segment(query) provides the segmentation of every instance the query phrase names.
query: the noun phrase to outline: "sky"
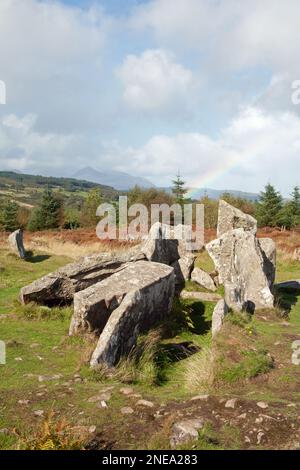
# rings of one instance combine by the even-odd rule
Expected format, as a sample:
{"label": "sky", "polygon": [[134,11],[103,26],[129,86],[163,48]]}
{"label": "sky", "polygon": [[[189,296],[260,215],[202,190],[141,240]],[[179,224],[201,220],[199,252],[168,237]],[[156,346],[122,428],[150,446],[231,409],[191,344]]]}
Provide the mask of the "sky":
{"label": "sky", "polygon": [[0,81],[6,85],[6,104],[0,104],[0,169],[22,171],[35,174],[70,176],[83,167],[90,166],[100,171],[113,169],[148,178],[157,186],[168,186],[178,170],[190,187],[240,190],[258,193],[269,181],[287,197],[295,185],[300,184],[299,166],[300,152],[300,105],[292,102],[293,83],[300,79],[299,51],[300,47],[300,0],[98,0],[0,0]]}

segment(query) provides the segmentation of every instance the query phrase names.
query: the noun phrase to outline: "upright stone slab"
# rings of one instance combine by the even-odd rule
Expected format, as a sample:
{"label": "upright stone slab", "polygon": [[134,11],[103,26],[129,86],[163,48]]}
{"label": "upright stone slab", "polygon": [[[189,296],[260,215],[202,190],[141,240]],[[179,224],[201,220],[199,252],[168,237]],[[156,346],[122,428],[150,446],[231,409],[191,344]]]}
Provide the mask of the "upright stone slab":
{"label": "upright stone slab", "polygon": [[18,229],[9,235],[8,239],[9,245],[12,251],[16,254],[22,259],[25,259],[26,255],[26,252],[23,243],[23,233],[22,229]]}
{"label": "upright stone slab", "polygon": [[212,336],[214,337],[221,329],[224,322],[225,318],[228,313],[228,307],[224,299],[222,299],[216,304],[212,317]]}
{"label": "upright stone slab", "polygon": [[49,305],[66,304],[72,302],[75,292],[81,291],[121,270],[125,268],[130,262],[145,258],[139,251],[137,247],[124,253],[113,254],[109,253],[105,253],[84,257],[80,261],[69,264],[58,270],[45,276],[22,288],[20,292],[20,299],[23,304],[34,302],[44,305]]}
{"label": "upright stone slab", "polygon": [[235,229],[242,228],[246,231],[256,234],[257,230],[257,221],[251,216],[232,206],[223,200],[220,200],[219,205],[218,218],[217,237],[223,236],[222,235],[227,232]]}
{"label": "upright stone slab", "polygon": [[225,287],[225,299],[228,306],[236,310],[246,309],[252,311],[256,309],[270,307],[274,307],[274,298],[270,290],[269,282],[265,273],[265,262],[259,242],[251,232],[243,229],[238,229],[227,232],[218,239],[207,245],[207,249],[215,264],[216,268],[219,273],[219,280]]}
{"label": "upright stone slab", "polygon": [[135,344],[139,334],[146,333],[149,329],[168,316],[172,306],[175,288],[175,277],[173,268],[157,263],[140,261],[129,266],[124,270],[97,284],[79,293],[74,295],[74,313],[70,328],[70,334],[76,334],[83,331],[93,331],[100,335],[98,343],[91,360],[91,366],[94,367],[103,362],[110,366],[115,365],[122,356],[127,355]]}

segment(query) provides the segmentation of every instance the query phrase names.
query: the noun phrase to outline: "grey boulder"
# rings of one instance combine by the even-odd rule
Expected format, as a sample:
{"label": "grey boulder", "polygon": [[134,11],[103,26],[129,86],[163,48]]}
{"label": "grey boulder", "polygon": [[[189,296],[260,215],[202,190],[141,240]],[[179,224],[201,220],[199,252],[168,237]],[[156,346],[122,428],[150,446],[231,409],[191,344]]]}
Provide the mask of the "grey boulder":
{"label": "grey boulder", "polygon": [[191,280],[195,282],[208,290],[215,292],[216,290],[217,289],[213,279],[212,278],[208,273],[203,270],[199,268],[194,268],[194,269],[191,275]]}
{"label": "grey boulder", "polygon": [[212,336],[214,337],[221,329],[224,322],[225,318],[228,313],[228,307],[224,299],[222,299],[217,303],[213,312],[212,319]]}
{"label": "grey boulder", "polygon": [[100,335],[97,345],[90,362],[91,366],[96,367],[100,362],[111,366],[115,365],[123,355],[128,355],[136,343],[138,335],[146,332],[169,315],[172,305],[175,289],[175,277],[173,268],[159,263],[140,261],[130,265],[122,271],[113,275],[109,278],[79,293],[74,295],[74,313],[70,328],[70,334],[77,334],[83,331],[93,331]]}
{"label": "grey boulder", "polygon": [[69,264],[60,269],[41,278],[22,288],[20,292],[20,299],[23,304],[34,302],[44,305],[52,305],[67,304],[72,302],[75,292],[81,291],[123,269],[130,263],[140,259],[144,259],[144,256],[135,248],[127,252],[115,254],[105,253],[85,257],[77,262]]}

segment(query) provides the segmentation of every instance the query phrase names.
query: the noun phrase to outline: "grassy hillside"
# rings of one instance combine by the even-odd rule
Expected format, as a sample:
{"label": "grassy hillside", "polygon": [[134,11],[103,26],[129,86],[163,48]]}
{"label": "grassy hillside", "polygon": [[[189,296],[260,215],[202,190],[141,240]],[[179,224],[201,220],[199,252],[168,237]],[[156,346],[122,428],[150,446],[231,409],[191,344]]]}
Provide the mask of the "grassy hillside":
{"label": "grassy hillside", "polygon": [[96,187],[100,188],[105,199],[116,199],[118,193],[115,189],[111,187],[85,181],[69,178],[64,178],[48,177],[0,171],[0,199],[9,197],[19,203],[29,207],[36,205],[39,201],[43,190],[48,187],[55,191],[60,192],[63,196],[75,199],[78,198],[84,198],[89,190]]}
{"label": "grassy hillside", "polygon": [[[52,309],[30,305],[23,307],[18,304],[18,293],[20,287],[66,263],[69,258],[38,251],[27,261],[18,260],[3,244],[0,248],[0,339],[7,343],[7,365],[1,365],[0,398],[0,448],[39,448],[158,449],[168,449],[172,422],[191,417],[204,419],[205,425],[199,434],[198,442],[186,444],[184,448],[214,449],[283,448],[299,448],[300,382],[300,367],[291,363],[291,343],[300,337],[300,299],[295,292],[278,292],[277,297],[284,308],[258,312],[253,319],[230,315],[222,332],[212,348],[210,329],[214,303],[189,300],[175,302],[171,319],[145,337],[140,338],[140,348],[144,351],[138,361],[132,358],[120,364],[118,368],[108,373],[105,369],[93,373],[88,366],[88,358],[95,345],[94,339],[68,338],[68,330],[72,308]],[[292,273],[294,278],[300,278],[300,263],[287,260],[285,254],[280,251],[278,278],[285,279]],[[208,266],[206,255],[199,255],[197,262],[200,266]],[[232,408],[227,406],[228,399],[236,399]],[[148,405],[138,403],[141,398],[148,401]]]}

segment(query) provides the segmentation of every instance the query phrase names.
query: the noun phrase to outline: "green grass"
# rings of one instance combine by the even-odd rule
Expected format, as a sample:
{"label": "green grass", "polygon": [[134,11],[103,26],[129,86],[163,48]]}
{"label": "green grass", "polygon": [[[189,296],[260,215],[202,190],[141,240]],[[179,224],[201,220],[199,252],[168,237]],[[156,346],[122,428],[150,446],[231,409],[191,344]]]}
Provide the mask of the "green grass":
{"label": "green grass", "polygon": [[[121,406],[128,406],[128,399],[114,391],[107,410],[100,410],[87,400],[104,387],[114,386],[116,390],[129,382],[135,392],[156,403],[187,400],[198,391],[186,385],[187,368],[196,363],[211,347],[211,319],[215,303],[176,299],[170,318],[155,332],[140,338],[136,356],[120,365],[113,374],[90,371],[87,361],[93,344],[92,339],[69,338],[68,331],[72,307],[51,309],[34,305],[21,306],[18,301],[19,288],[69,262],[67,257],[47,256],[41,253],[35,253],[30,261],[23,261],[1,249],[0,254],[0,340],[7,342],[7,365],[0,365],[1,380],[0,385],[0,428],[16,429],[20,432],[29,434],[35,429],[37,421],[33,414],[34,410],[41,409],[47,412],[53,409],[75,424],[96,424],[99,429],[113,426],[112,432],[116,440],[126,443],[126,448],[141,448],[149,443],[149,431],[145,429],[139,430],[139,437],[131,437],[132,431],[137,424],[132,417],[120,414]],[[252,318],[232,313],[227,317],[228,329],[234,331],[233,337],[225,338],[232,340],[231,349],[239,348],[239,360],[224,361],[221,368],[223,386],[221,382],[211,393],[222,396],[228,394],[280,402],[299,400],[300,369],[291,364],[291,342],[300,334],[300,298],[297,293],[279,291],[280,301],[289,307],[288,327],[282,323],[287,320],[279,317],[275,312],[259,312]],[[241,444],[238,429],[226,426],[217,437],[211,429],[201,433],[194,448],[205,449],[239,448]],[[278,279],[282,279],[294,269],[292,278],[300,278],[300,263],[286,265],[279,263]],[[0,449],[13,448],[17,442],[17,436],[0,434]],[[202,253],[196,263],[208,271],[212,270],[206,255]],[[39,375],[50,376],[58,375],[62,378],[43,382],[38,381]],[[255,378],[270,374],[270,380],[263,385],[256,383]],[[186,290],[198,290],[196,285],[188,282]],[[30,400],[29,405],[19,405],[18,400]],[[274,352],[275,370],[268,351]],[[79,372],[82,381],[76,381],[73,376]],[[274,345],[277,341],[281,343],[274,351]],[[46,395],[37,396],[43,389]],[[276,367],[281,360],[283,367]],[[196,377],[199,371],[193,370]],[[158,442],[157,447],[163,444]]]}

